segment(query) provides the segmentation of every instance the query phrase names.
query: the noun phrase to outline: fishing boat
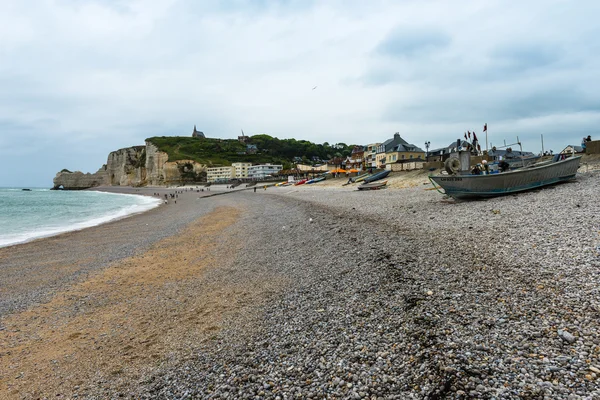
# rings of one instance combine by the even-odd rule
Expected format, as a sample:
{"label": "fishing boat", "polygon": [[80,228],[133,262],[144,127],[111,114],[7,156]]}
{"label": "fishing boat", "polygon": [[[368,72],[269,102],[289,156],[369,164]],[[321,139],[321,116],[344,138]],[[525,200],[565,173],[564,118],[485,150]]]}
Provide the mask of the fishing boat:
{"label": "fishing boat", "polygon": [[318,178],[314,178],[306,182],[306,184],[311,184],[316,183],[322,181],[326,179],[325,177],[316,177]]}
{"label": "fishing boat", "polygon": [[295,186],[301,185],[306,183],[309,180],[307,179],[303,179],[301,180],[296,183],[295,182]]}
{"label": "fishing boat", "polygon": [[525,156],[519,157],[505,158],[505,161],[509,164],[509,168],[512,169],[516,169],[528,166],[538,162],[540,156],[536,156],[534,155],[532,156]]}
{"label": "fishing boat", "polygon": [[378,190],[386,188],[388,186],[386,186],[388,181],[382,181],[384,182],[365,183],[357,187],[359,191],[360,190]]}
{"label": "fishing boat", "polygon": [[370,175],[369,173],[365,173],[358,176],[351,180],[355,183],[361,182],[362,181]]}
{"label": "fishing boat", "polygon": [[533,189],[569,180],[574,178],[579,167],[581,156],[561,158],[565,155],[556,155],[552,160],[529,165],[522,168],[503,172],[489,174],[473,175],[467,172],[444,175],[430,176],[430,180],[434,186],[439,186],[444,189],[445,194],[460,199],[491,197]]}
{"label": "fishing boat", "polygon": [[368,183],[370,183],[384,178],[388,176],[390,172],[389,170],[383,170],[383,171],[376,173],[363,179],[363,182]]}

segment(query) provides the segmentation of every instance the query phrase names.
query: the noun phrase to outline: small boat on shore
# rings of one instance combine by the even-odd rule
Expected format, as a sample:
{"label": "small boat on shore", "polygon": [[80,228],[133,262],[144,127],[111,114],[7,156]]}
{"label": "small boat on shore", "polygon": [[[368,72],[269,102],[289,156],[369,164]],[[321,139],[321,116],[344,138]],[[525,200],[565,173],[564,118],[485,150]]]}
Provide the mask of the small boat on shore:
{"label": "small boat on shore", "polygon": [[357,183],[362,181],[370,175],[369,173],[365,173],[358,176],[353,179],[352,180],[353,183]]}
{"label": "small boat on shore", "polygon": [[369,176],[363,179],[363,180],[365,183],[369,183],[385,178],[389,175],[390,171],[391,170],[384,170]]}
{"label": "small boat on shore", "polygon": [[309,180],[307,179],[303,179],[301,180],[296,183],[295,182],[295,186],[298,186],[304,184]]}
{"label": "small boat on shore", "polygon": [[322,181],[326,179],[325,177],[316,177],[318,178],[314,178],[306,182],[306,184],[311,184],[316,183]]}
{"label": "small boat on shore", "polygon": [[362,191],[365,190],[376,190],[385,189],[388,181],[382,181],[384,182],[365,183],[357,187],[357,189]]}
{"label": "small boat on shore", "polygon": [[491,197],[533,189],[569,180],[574,178],[579,167],[581,156],[562,158],[558,154],[552,160],[530,165],[522,168],[497,173],[474,175],[465,173],[431,176],[429,178],[433,185],[442,187],[446,194],[455,198],[460,199]]}

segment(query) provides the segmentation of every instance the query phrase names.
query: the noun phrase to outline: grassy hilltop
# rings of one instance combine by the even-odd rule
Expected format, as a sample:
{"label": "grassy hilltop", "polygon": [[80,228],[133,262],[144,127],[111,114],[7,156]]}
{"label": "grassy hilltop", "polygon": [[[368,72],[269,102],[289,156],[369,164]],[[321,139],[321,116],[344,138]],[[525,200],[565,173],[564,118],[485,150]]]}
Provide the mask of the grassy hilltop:
{"label": "grassy hilltop", "polygon": [[322,144],[315,144],[309,141],[292,139],[279,139],[264,134],[250,137],[249,144],[255,145],[257,149],[257,154],[248,154],[246,144],[242,143],[235,139],[219,139],[169,136],[153,137],[145,139],[153,144],[160,150],[167,153],[170,161],[185,160],[192,160],[210,166],[226,166],[236,162],[267,163],[283,164],[284,169],[291,168],[295,157],[299,157],[306,163],[311,163],[312,159],[328,160],[334,157],[344,157],[350,154],[352,147],[343,143],[339,143],[335,145],[330,145],[326,142]]}

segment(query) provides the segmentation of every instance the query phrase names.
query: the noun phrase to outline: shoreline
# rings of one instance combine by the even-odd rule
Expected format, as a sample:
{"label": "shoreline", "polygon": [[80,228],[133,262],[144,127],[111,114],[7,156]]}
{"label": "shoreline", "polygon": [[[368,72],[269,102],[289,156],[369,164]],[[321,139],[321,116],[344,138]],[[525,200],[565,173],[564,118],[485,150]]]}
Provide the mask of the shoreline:
{"label": "shoreline", "polygon": [[[116,216],[112,216],[107,213],[100,217],[98,216],[76,223],[77,227],[67,226],[63,226],[52,232],[39,235],[4,244],[0,244],[0,248],[5,248],[32,242],[71,232],[79,231],[126,218],[139,214],[147,212],[161,205],[163,203],[157,198],[156,204],[151,206],[150,202],[146,205],[142,204],[137,204],[135,205],[144,208],[144,209],[127,213],[123,215]],[[130,196],[140,194],[134,193],[129,193],[106,190],[87,190],[90,191],[96,191],[100,193],[106,193],[110,194]],[[132,205],[123,206],[124,210]],[[31,232],[27,232],[27,234],[34,234]]]}
{"label": "shoreline", "polygon": [[[160,205],[144,212],[131,214],[123,218],[115,219],[102,224],[62,233],[0,248],[0,271],[4,279],[0,281],[0,317],[11,311],[22,310],[33,304],[43,301],[62,285],[80,279],[87,274],[102,268],[114,261],[128,257],[142,251],[153,243],[166,237],[173,236],[191,222],[209,211],[213,206],[206,203],[200,209],[196,203],[197,196],[188,193],[181,195],[177,204]],[[102,188],[102,190],[119,194],[141,194],[134,188]],[[37,259],[45,262],[30,262]]]}

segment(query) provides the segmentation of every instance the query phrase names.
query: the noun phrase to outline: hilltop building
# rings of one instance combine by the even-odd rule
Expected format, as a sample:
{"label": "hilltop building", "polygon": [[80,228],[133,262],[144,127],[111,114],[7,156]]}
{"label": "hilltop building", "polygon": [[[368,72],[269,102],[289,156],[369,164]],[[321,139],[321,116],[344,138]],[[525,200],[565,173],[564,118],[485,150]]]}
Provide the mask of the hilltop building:
{"label": "hilltop building", "polygon": [[197,131],[196,126],[197,125],[194,125],[194,129],[192,135],[192,137],[199,138],[205,138],[205,134],[203,132],[199,131]]}

